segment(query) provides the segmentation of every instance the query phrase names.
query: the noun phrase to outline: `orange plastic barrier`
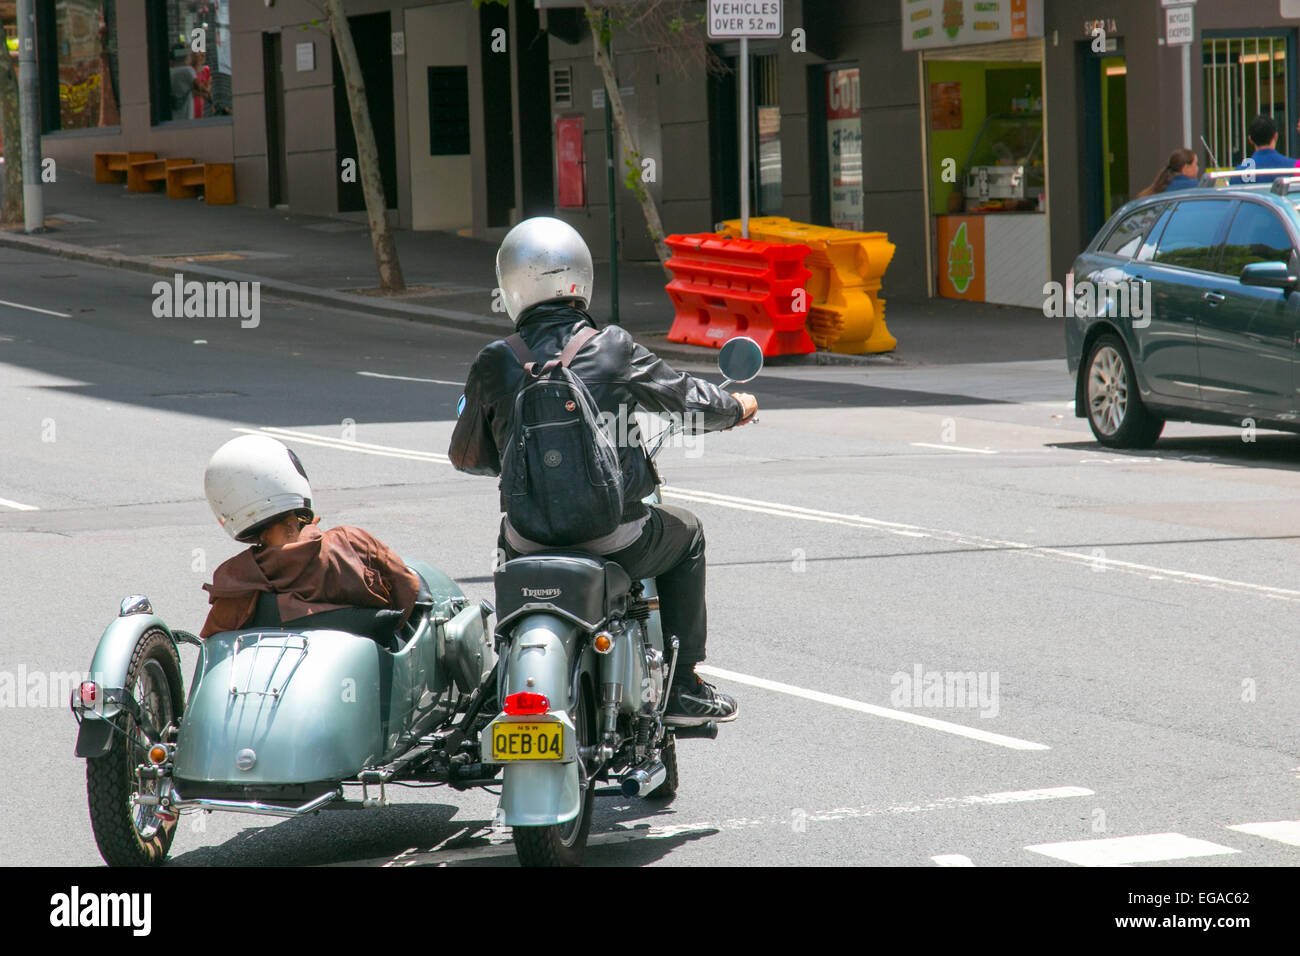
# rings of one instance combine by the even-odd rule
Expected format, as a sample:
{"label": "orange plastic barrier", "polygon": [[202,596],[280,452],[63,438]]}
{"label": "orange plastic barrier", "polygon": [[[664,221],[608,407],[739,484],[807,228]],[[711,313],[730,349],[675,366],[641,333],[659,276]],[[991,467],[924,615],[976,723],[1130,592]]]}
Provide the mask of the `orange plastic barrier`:
{"label": "orange plastic barrier", "polygon": [[673,254],[666,264],[673,276],[666,288],[676,312],[668,340],[716,348],[732,337],[744,335],[755,339],[766,356],[815,352],[815,345],[806,328],[807,310],[795,311],[796,289],[806,301],[805,286],[811,274],[803,263],[810,250],[807,245],[720,237],[712,233],[668,236],[665,241]]}

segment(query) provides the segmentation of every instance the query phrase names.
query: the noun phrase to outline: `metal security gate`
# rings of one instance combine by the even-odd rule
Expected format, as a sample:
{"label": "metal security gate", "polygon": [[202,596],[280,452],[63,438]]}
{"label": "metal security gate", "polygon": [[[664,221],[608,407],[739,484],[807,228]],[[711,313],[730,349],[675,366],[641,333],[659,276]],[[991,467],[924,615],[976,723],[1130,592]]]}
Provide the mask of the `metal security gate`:
{"label": "metal security gate", "polygon": [[[1278,31],[1249,36],[1213,36],[1208,33],[1203,38],[1204,130],[1214,158],[1220,166],[1234,166],[1244,161],[1249,152],[1247,130],[1254,117],[1261,114],[1273,117],[1279,130],[1278,151],[1292,156],[1295,139],[1287,92],[1294,88],[1295,39],[1293,31]],[[1200,144],[1184,144],[1193,148]]]}

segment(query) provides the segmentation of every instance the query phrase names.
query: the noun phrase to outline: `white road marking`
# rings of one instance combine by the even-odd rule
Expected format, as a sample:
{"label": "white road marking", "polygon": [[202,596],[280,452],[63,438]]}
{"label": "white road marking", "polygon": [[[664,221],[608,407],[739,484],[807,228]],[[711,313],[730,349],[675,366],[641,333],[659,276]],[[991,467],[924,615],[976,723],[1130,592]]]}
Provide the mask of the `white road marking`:
{"label": "white road marking", "polygon": [[1229,826],[1228,829],[1273,840],[1293,846],[1300,847],[1300,821],[1273,821]]}
{"label": "white road marking", "polygon": [[928,538],[978,549],[1021,553],[1096,569],[1103,568],[1145,577],[1159,575],[1166,579],[1222,590],[1236,591],[1291,601],[1300,601],[1300,591],[1126,561],[1102,556],[942,529],[929,528],[855,515],[833,512],[668,486],[663,486],[662,495],[693,502],[796,519],[863,528],[901,536]]}
{"label": "white road marking", "polygon": [[461,387],[465,384],[464,382],[405,376],[371,372],[369,371],[358,371],[357,374],[362,376],[394,380],[415,382],[428,383]]}
{"label": "white road marking", "polygon": [[[968,807],[1010,805],[1051,800],[1096,796],[1092,790],[1083,787],[1066,786],[1030,790],[941,798],[923,803],[888,806],[843,807],[817,811],[805,811],[797,807],[781,813],[758,817],[647,826],[644,822],[628,821],[615,823],[616,830],[591,834],[588,846],[623,843],[641,839],[664,839],[693,834],[704,836],[723,831],[747,830],[760,827],[779,826],[787,829],[793,825],[886,817]],[[419,851],[406,850],[386,862],[404,865],[439,865],[449,862],[504,856],[514,853],[513,847],[496,845]],[[474,839],[489,831],[482,828],[470,836]],[[342,865],[358,865],[354,862]]]}
{"label": "white road marking", "polygon": [[888,708],[779,682],[705,665],[696,665],[697,673],[773,691],[870,715],[912,724],[1015,750],[1050,750],[1049,746],[941,720],[916,713]]}
{"label": "white road marking", "polygon": [[939,855],[931,857],[932,861],[941,867],[974,867],[975,865],[969,858],[963,855],[955,854],[949,855]]}
{"label": "white road marking", "polygon": [[[661,493],[664,497],[785,518],[846,526],[906,537],[925,538],[968,547],[974,550],[998,550],[1052,560],[1096,570],[1112,570],[1149,579],[1159,579],[1289,601],[1300,602],[1300,590],[1291,589],[1154,566],[1097,555],[949,530],[925,527],[849,514],[664,485]],[[446,455],[397,447],[346,441],[316,434],[272,427],[257,429],[235,428],[237,432],[264,433],[339,450],[419,461],[451,464]]]}
{"label": "white road marking", "polygon": [[36,506],[28,505],[2,498],[0,498],[0,507],[7,507],[15,510],[24,511],[30,511],[41,510]]}
{"label": "white road marking", "polygon": [[450,460],[446,455],[402,448],[333,438],[329,436],[267,426],[256,429],[235,427],[233,431],[252,434],[268,434],[275,437],[339,450],[442,464],[450,464]]}
{"label": "white road marking", "polygon": [[0,306],[4,306],[67,319],[73,318],[71,315],[55,311],[48,310],[36,307],[8,301],[4,300],[0,300]]}
{"label": "white road marking", "polygon": [[995,450],[973,448],[949,444],[943,444],[919,442],[910,442],[911,446],[969,453],[989,455],[995,455],[999,453]]}
{"label": "white road marking", "polygon": [[1115,838],[1072,841],[1025,846],[1028,851],[1084,866],[1125,866],[1135,863],[1155,862],[1238,853],[1236,849],[1176,833],[1161,833]]}

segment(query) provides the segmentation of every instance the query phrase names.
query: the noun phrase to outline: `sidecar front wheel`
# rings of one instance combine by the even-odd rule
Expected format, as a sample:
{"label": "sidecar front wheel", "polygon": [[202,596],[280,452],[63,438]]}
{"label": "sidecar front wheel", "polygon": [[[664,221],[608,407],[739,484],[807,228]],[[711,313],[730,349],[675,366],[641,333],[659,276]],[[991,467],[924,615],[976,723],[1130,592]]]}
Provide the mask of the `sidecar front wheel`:
{"label": "sidecar front wheel", "polygon": [[[159,865],[165,860],[173,840],[176,821],[174,816],[159,815],[156,806],[136,806],[134,796],[141,789],[135,772],[138,765],[146,762],[149,747],[162,741],[167,728],[179,725],[183,704],[180,660],[173,643],[165,632],[155,628],[140,636],[127,671],[125,687],[139,708],[140,722],[125,711],[113,720],[124,733],[113,732],[111,750],[103,756],[87,759],[87,789],[92,828],[101,855],[109,866],[134,866]],[[160,796],[170,791],[167,780],[146,780],[143,792]]]}

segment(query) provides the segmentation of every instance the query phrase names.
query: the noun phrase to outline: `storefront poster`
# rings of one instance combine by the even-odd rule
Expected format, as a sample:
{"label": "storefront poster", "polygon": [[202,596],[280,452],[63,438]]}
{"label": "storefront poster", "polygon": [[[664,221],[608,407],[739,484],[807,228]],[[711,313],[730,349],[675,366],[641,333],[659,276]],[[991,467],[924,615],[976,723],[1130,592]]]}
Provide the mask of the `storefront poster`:
{"label": "storefront poster", "polygon": [[826,123],[831,225],[836,228],[861,231],[864,227],[863,216],[862,185],[863,181],[859,78],[859,70],[854,68],[827,71],[826,76]]}
{"label": "storefront poster", "polygon": [[558,206],[562,208],[579,208],[585,206],[585,177],[583,155],[583,119],[579,117],[557,118],[555,139],[557,158]]}
{"label": "storefront poster", "polygon": [[902,15],[902,45],[905,50],[955,46],[1043,36],[1043,0],[900,0]]}
{"label": "storefront poster", "polygon": [[936,82],[930,84],[930,102],[931,130],[957,130],[962,128],[962,95],[960,82]]}
{"label": "storefront poster", "polygon": [[938,291],[941,296],[976,301],[985,301],[985,261],[984,218],[980,216],[939,216],[938,221]]}

